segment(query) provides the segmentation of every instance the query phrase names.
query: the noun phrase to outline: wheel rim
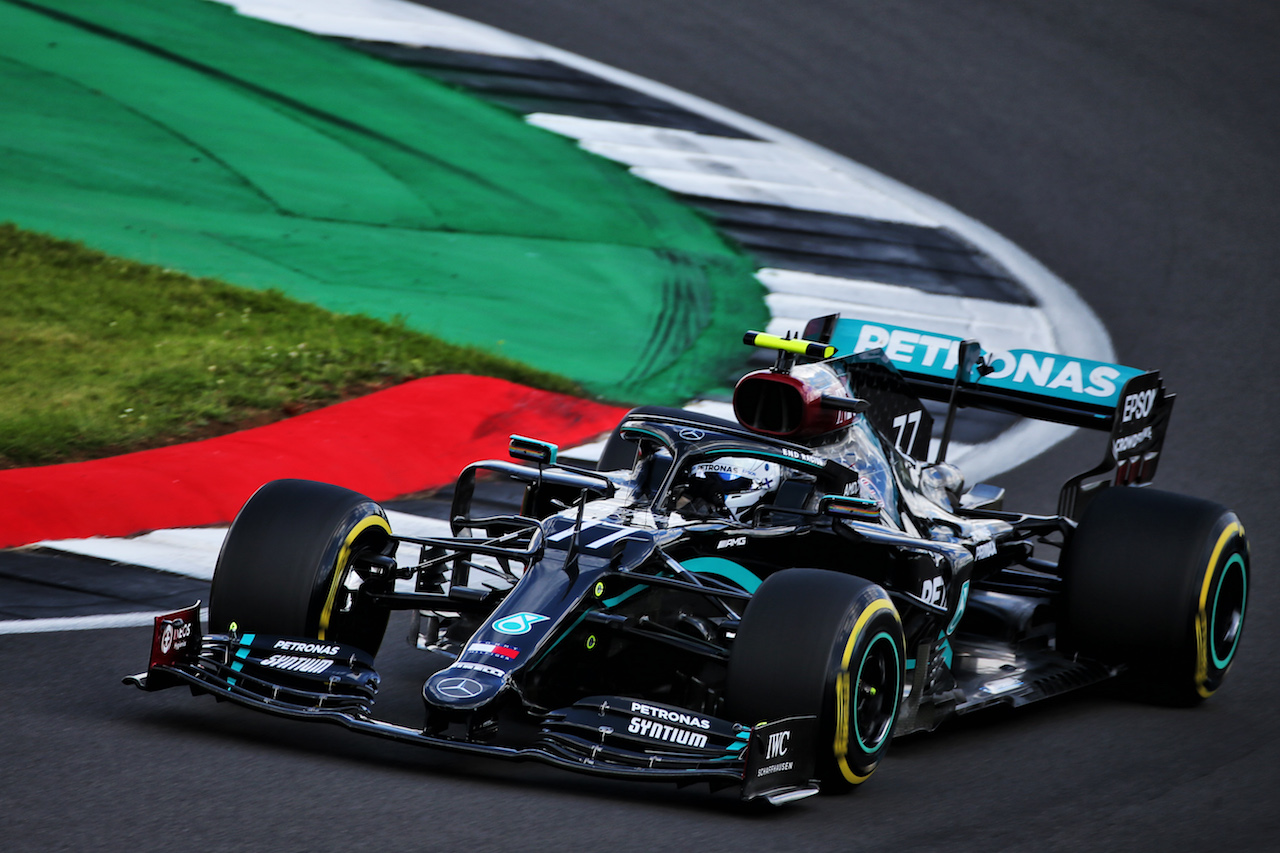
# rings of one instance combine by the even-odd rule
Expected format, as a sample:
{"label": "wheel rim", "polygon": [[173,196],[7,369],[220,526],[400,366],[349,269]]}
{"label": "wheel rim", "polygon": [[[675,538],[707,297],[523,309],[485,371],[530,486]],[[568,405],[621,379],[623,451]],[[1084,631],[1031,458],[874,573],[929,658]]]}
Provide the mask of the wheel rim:
{"label": "wheel rim", "polygon": [[901,693],[900,675],[901,665],[897,643],[889,633],[882,631],[872,637],[859,665],[853,691],[851,729],[860,749],[867,754],[873,754],[881,748],[890,735]]}
{"label": "wheel rim", "polygon": [[367,531],[372,528],[379,528],[389,536],[391,532],[388,522],[380,516],[372,515],[361,520],[346,536],[335,559],[335,571],[319,619],[317,638],[328,639],[336,621],[341,621],[344,614],[340,611],[339,592],[344,585],[351,566],[351,559],[356,541]]}
{"label": "wheel rim", "polygon": [[1225,669],[1231,661],[1236,650],[1242,629],[1247,591],[1247,579],[1243,556],[1237,552],[1226,562],[1215,589],[1209,625],[1209,651],[1214,668]]}

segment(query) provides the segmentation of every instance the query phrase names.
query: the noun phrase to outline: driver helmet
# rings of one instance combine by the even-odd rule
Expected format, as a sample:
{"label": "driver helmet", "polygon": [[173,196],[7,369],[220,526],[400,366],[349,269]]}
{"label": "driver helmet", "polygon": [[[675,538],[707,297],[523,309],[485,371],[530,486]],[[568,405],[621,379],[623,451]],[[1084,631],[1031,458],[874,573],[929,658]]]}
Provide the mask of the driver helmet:
{"label": "driver helmet", "polygon": [[689,473],[692,497],[705,501],[714,514],[727,515],[742,522],[750,512],[763,498],[777,487],[780,471],[777,463],[752,458],[722,457],[714,460],[694,465]]}

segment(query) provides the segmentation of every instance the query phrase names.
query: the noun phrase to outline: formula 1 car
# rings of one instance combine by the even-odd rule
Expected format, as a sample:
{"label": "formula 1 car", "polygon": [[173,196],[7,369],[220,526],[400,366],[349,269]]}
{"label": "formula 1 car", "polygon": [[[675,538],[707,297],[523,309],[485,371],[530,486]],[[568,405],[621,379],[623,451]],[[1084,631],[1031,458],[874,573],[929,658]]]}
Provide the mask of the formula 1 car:
{"label": "formula 1 car", "polygon": [[[465,468],[454,487],[450,536],[417,538],[393,533],[382,506],[346,488],[294,479],[267,483],[248,500],[229,530],[215,569],[205,635],[197,606],[156,619],[149,670],[125,680],[149,691],[178,685],[280,716],[333,722],[368,734],[471,754],[540,762],[610,777],[708,783],[777,804],[825,791],[850,790],[872,775],[895,735],[931,730],[949,717],[997,705],[1019,706],[1114,677],[1143,697],[1190,705],[1219,688],[1239,646],[1249,587],[1249,552],[1239,518],[1221,505],[1144,488],[1155,473],[1173,402],[1156,372],[1032,351],[984,353],[976,342],[832,316],[813,320],[799,339],[748,332],[746,342],[776,351],[774,365],[743,376],[733,393],[736,422],[682,410],[646,407],[632,410],[610,435],[595,469],[559,464],[555,445],[512,435],[509,460],[482,461]],[[957,468],[945,460],[957,409],[979,407],[1107,431],[1110,437],[1102,464],[1064,484],[1056,516],[1004,510],[1002,489],[980,484],[967,489]],[[411,610],[411,644],[422,650],[422,724],[407,726],[375,717],[380,679],[373,663],[392,610]],[[522,485],[519,513],[475,517],[476,489],[514,481]],[[946,402],[946,422],[932,454],[933,417],[920,399]]]}

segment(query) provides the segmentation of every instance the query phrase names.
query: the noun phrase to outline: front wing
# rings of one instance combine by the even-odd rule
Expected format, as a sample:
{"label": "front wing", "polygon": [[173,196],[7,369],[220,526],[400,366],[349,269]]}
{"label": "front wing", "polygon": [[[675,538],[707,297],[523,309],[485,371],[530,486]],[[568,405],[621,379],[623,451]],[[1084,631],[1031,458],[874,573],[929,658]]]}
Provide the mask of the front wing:
{"label": "front wing", "polygon": [[819,790],[813,772],[818,730],[816,717],[795,717],[747,727],[652,702],[620,697],[590,697],[546,715],[536,736],[527,745],[513,746],[462,739],[377,719],[372,715],[379,679],[370,656],[353,647],[325,641],[249,634],[201,635],[198,605],[156,618],[148,671],[125,677],[123,682],[151,692],[185,684],[193,691],[282,717],[335,723],[348,729],[392,740],[473,755],[520,761],[534,761],[578,772],[620,779],[708,783],[714,788],[737,787],[743,800],[763,799],[776,805],[810,796]]}

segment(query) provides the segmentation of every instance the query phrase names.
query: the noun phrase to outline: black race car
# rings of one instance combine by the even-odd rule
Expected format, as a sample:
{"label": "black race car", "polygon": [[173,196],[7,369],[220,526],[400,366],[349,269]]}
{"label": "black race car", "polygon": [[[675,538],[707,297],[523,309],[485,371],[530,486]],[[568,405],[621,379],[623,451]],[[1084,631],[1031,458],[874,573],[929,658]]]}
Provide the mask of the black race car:
{"label": "black race car", "polygon": [[[743,376],[734,392],[735,422],[676,409],[636,408],[612,432],[595,470],[558,464],[555,445],[513,435],[510,461],[482,461],[465,468],[454,487],[450,537],[397,536],[378,503],[341,487],[295,479],[268,483],[249,499],[228,532],[212,582],[208,634],[202,633],[198,606],[157,619],[149,669],[125,680],[149,691],[180,685],[273,714],[329,722],[400,741],[623,778],[705,782],[776,803],[857,786],[874,772],[894,736],[933,729],[946,718],[995,705],[1021,705],[1117,676],[1138,695],[1188,705],[1211,695],[1221,685],[1239,645],[1248,594],[1250,557],[1240,521],[1219,504],[1144,488],[1155,473],[1173,401],[1155,372],[1031,351],[983,353],[975,341],[827,316],[793,339],[748,332],[747,342],[777,351],[774,366]],[[1004,509],[1002,489],[966,484],[946,456],[956,411],[977,406],[1109,432],[1102,464],[1064,484],[1057,515],[1032,515]],[[412,611],[411,643],[422,650],[422,724],[408,726],[375,717],[379,677],[373,663],[392,610]],[[513,481],[522,484],[520,513],[475,517],[476,492]],[[946,402],[946,420],[932,455],[933,418],[920,399]]]}

